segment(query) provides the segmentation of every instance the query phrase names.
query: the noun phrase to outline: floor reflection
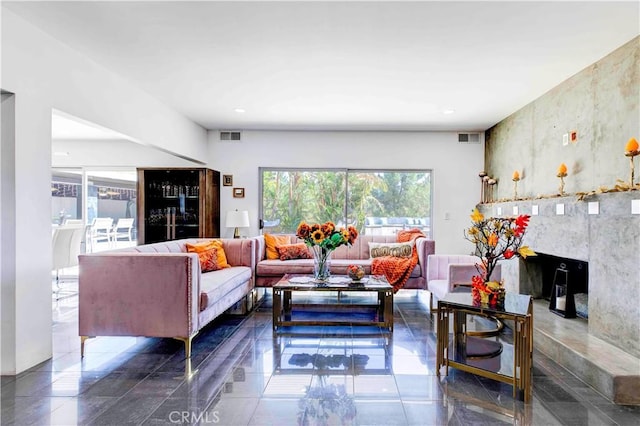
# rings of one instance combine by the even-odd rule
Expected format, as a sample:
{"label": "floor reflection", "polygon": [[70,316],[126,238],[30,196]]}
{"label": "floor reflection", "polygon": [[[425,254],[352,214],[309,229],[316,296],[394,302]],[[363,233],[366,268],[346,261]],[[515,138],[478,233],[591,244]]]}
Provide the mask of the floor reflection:
{"label": "floor reflection", "polygon": [[1,425],[72,425],[103,425],[218,424],[227,426],[246,425],[397,425],[486,424],[551,425],[572,424],[571,418],[585,420],[587,424],[639,424],[639,409],[614,406],[586,385],[539,353],[534,353],[533,401],[528,404],[513,399],[511,386],[451,369],[448,376],[438,380],[435,373],[435,339],[426,301],[412,292],[401,292],[395,299],[394,319],[395,327],[392,335],[367,327],[331,327],[299,328],[296,333],[273,335],[269,297],[249,316],[223,316],[201,331],[193,343],[191,360],[184,360],[183,344],[172,339],[99,337],[86,342],[86,358],[80,359],[77,331],[77,306],[67,300],[58,306],[54,326],[54,358],[15,377],[2,377]]}

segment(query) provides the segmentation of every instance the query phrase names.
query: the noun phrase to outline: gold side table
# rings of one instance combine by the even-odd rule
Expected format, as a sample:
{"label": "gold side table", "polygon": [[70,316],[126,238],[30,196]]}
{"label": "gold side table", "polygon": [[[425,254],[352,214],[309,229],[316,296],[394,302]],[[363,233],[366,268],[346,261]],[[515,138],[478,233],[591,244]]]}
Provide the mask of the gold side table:
{"label": "gold side table", "polygon": [[[438,302],[437,325],[437,348],[436,371],[439,378],[444,366],[444,374],[448,376],[448,368],[451,367],[512,385],[514,400],[520,390],[525,402],[530,402],[532,383],[531,377],[533,342],[533,309],[531,296],[509,293],[505,295],[505,309],[493,309],[473,305],[471,293],[451,293]],[[501,334],[491,338],[472,337],[466,330],[467,315],[479,315],[492,317],[509,325],[512,332],[511,336]],[[451,323],[454,328],[450,334]]]}

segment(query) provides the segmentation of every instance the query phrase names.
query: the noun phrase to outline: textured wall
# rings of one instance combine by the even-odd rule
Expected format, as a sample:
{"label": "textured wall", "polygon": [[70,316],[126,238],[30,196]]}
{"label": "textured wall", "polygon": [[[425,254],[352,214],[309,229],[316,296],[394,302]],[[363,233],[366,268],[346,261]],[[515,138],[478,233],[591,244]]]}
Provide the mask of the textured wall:
{"label": "textured wall", "polygon": [[[640,199],[639,191],[602,194],[588,199],[600,202],[600,215],[587,214],[587,202],[577,202],[575,195],[556,198],[534,199],[539,196],[548,196],[558,193],[559,179],[555,176],[558,167],[563,161],[568,167],[565,190],[568,194],[593,191],[601,186],[613,187],[618,179],[629,180],[629,160],[624,155],[624,148],[629,137],[640,138],[640,37],[637,37],[599,61],[569,79],[487,131],[485,156],[487,173],[499,180],[494,198],[506,202],[482,205],[484,214],[496,215],[499,207],[504,215],[511,215],[513,206],[519,206],[519,213],[531,214],[533,204],[538,206],[539,215],[532,217],[526,242],[535,250],[544,253],[589,261],[589,332],[636,356],[640,356],[640,226],[640,215],[631,215],[631,199]],[[526,276],[526,265],[516,261],[503,266],[503,277],[510,290],[531,291],[532,284]],[[527,200],[513,201],[513,183],[511,179],[514,170],[520,170],[523,179],[518,183],[518,196]],[[578,143],[562,146],[562,135],[573,130],[578,132]],[[565,215],[556,215],[557,203],[564,203]],[[639,168],[636,158],[636,176]]]}
{"label": "textured wall", "polygon": [[[630,137],[640,138],[640,37],[637,37],[594,64],[559,85],[488,130],[486,134],[486,168],[490,175],[499,179],[494,199],[513,199],[513,183],[511,179],[514,170],[520,170],[523,179],[518,183],[518,197],[530,197],[555,194],[558,190],[559,180],[556,176],[557,167],[563,162],[568,166],[565,191],[569,193],[594,190],[603,185],[613,187],[618,178],[627,180],[629,173],[629,160],[624,155],[624,146]],[[562,135],[573,130],[578,132],[578,143],[563,146]]]}
{"label": "textured wall", "polygon": [[[536,200],[516,201],[481,205],[481,211],[487,216],[512,215],[514,206],[518,207],[518,214],[531,214],[534,206],[538,207],[538,214],[531,217],[525,243],[537,252],[589,262],[589,333],[605,340],[635,356],[640,356],[640,266],[640,214],[632,214],[632,200],[640,200],[640,191],[628,191],[591,196],[587,201],[577,201],[575,196]],[[503,264],[502,274],[507,290],[536,295],[542,283],[531,282],[542,277],[535,274],[535,268],[529,268],[526,261],[512,260]],[[588,202],[598,202],[599,214],[588,214]],[[557,204],[564,205],[564,215],[556,215]],[[529,269],[534,270],[534,276],[529,275]]]}

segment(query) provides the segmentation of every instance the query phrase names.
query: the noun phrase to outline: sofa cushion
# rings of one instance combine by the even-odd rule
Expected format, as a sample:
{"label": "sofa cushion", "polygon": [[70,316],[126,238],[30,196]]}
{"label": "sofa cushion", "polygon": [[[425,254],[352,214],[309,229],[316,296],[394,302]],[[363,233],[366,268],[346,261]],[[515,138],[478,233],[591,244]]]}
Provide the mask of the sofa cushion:
{"label": "sofa cushion", "polygon": [[441,299],[446,296],[449,292],[449,283],[447,279],[442,280],[431,280],[428,284],[429,290],[437,299]]}
{"label": "sofa cushion", "polygon": [[276,235],[265,233],[264,236],[266,252],[266,259],[269,260],[279,259],[279,255],[276,247],[280,245],[285,245],[290,243],[290,235]]}
{"label": "sofa cushion", "polygon": [[358,237],[352,246],[344,245],[337,248],[332,255],[332,259],[369,259],[370,255],[369,242],[397,243],[397,235],[359,235]]}
{"label": "sofa cushion", "polygon": [[210,306],[214,304],[225,295],[237,287],[245,283],[251,279],[251,268],[243,266],[236,266],[210,272],[202,273],[200,283],[200,302],[199,311],[202,312]]}
{"label": "sofa cushion", "polygon": [[415,239],[414,241],[399,243],[385,243],[369,242],[370,256],[371,258],[375,258],[385,256],[389,256],[403,258],[411,258],[415,244]]}
{"label": "sofa cushion", "polygon": [[221,241],[217,240],[209,240],[205,241],[196,243],[186,243],[185,245],[187,252],[195,253],[199,253],[213,249],[216,249],[217,261],[217,265],[219,269],[225,268],[229,268],[230,266],[228,263],[224,249]]}
{"label": "sofa cushion", "polygon": [[305,243],[299,243],[295,244],[287,244],[275,246],[279,255],[279,259],[283,261],[297,259],[312,259],[312,256],[307,247]]}
{"label": "sofa cushion", "polygon": [[311,274],[313,270],[313,260],[309,259],[297,259],[284,261],[278,260],[264,260],[258,263],[256,269],[256,274],[259,276],[281,276],[285,274]]}
{"label": "sofa cushion", "polygon": [[365,274],[369,275],[371,272],[371,259],[331,259],[331,274],[347,275],[347,269],[349,265],[358,265],[363,267],[365,271]]}
{"label": "sofa cushion", "polygon": [[201,272],[206,272],[215,271],[221,269],[218,263],[218,256],[217,254],[218,250],[214,248],[197,253],[198,254],[201,270]]}

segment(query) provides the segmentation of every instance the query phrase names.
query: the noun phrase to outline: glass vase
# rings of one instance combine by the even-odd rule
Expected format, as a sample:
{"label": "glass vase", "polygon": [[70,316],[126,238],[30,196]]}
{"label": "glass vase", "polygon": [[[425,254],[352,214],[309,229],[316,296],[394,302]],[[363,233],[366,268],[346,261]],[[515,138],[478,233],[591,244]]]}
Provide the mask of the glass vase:
{"label": "glass vase", "polygon": [[330,270],[332,250],[329,250],[320,246],[313,246],[314,275],[315,281],[325,282],[329,280],[331,274]]}

